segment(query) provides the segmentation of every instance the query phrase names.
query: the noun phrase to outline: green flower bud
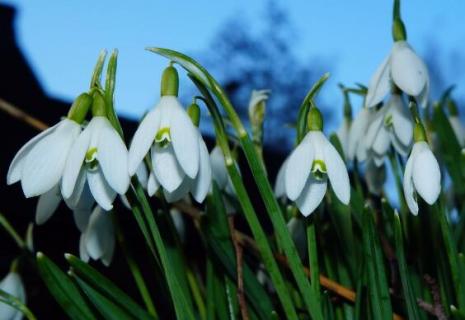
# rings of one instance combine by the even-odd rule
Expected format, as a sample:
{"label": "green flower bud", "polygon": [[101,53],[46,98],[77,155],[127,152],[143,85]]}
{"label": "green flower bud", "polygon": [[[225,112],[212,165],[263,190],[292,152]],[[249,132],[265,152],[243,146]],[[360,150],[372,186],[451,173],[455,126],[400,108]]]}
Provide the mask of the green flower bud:
{"label": "green flower bud", "polygon": [[407,35],[405,26],[402,20],[400,19],[394,19],[392,29],[392,33],[393,39],[395,42],[399,41],[403,41],[407,40]]}
{"label": "green flower bud", "polygon": [[95,91],[93,96],[92,113],[93,116],[100,116],[107,117],[106,106],[105,101],[102,95],[99,91]]}
{"label": "green flower bud", "polygon": [[165,69],[162,75],[161,86],[161,96],[178,96],[179,82],[179,78],[177,70],[170,64],[170,66]]}
{"label": "green flower bud", "polygon": [[67,117],[72,120],[80,124],[84,121],[89,110],[93,102],[93,101],[92,97],[88,94],[87,93],[83,93],[77,97],[70,108]]}
{"label": "green flower bud", "polygon": [[457,105],[454,100],[450,99],[448,99],[447,104],[450,116],[458,116],[458,109]]}
{"label": "green flower bud", "polygon": [[200,118],[200,107],[194,102],[187,108],[187,112],[192,121],[194,125],[194,126],[198,127],[199,126]]}
{"label": "green flower bud", "polygon": [[312,106],[309,111],[307,121],[307,123],[309,131],[322,131],[323,129],[323,118],[321,113],[317,107],[313,106]]}

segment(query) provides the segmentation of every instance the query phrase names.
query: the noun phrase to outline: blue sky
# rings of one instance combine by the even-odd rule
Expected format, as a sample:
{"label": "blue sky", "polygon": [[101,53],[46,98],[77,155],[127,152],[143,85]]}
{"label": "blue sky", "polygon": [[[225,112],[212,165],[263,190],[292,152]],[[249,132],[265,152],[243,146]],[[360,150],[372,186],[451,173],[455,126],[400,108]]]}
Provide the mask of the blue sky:
{"label": "blue sky", "polygon": [[[11,0],[2,2],[13,4],[18,8],[17,29],[20,44],[47,92],[58,97],[70,100],[87,88],[92,69],[100,49],[118,48],[120,53],[116,98],[117,111],[124,115],[137,118],[157,101],[159,92],[159,77],[167,61],[144,50],[145,46],[162,46],[185,52],[205,52],[217,30],[225,20],[238,16],[246,16],[249,21],[260,21],[266,1],[237,0],[233,1],[156,1],[152,0],[126,1],[55,0],[41,1]],[[315,56],[334,61],[332,80],[324,93],[331,103],[341,105],[341,98],[335,83],[342,82],[348,84],[359,82],[366,83],[377,66],[389,50],[392,43],[390,33],[391,1],[356,0],[352,1],[321,0],[303,1],[277,2],[287,5],[291,20],[298,34],[295,44],[298,57],[303,60]],[[460,47],[465,49],[465,0],[404,0],[402,4],[402,15],[407,25],[409,41],[421,56],[425,53],[427,41],[434,39],[435,43],[446,52]],[[465,76],[454,75],[450,80],[465,83]],[[198,60],[202,61],[202,56],[195,56]]]}

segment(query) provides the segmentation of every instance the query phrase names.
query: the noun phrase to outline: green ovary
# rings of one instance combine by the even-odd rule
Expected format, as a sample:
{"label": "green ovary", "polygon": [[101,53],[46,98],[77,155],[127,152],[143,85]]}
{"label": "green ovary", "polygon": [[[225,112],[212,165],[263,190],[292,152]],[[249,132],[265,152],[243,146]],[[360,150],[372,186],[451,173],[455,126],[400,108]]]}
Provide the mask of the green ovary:
{"label": "green ovary", "polygon": [[315,178],[315,179],[319,180],[323,180],[327,172],[327,169],[325,164],[323,160],[314,160],[312,164],[312,166],[311,171]]}

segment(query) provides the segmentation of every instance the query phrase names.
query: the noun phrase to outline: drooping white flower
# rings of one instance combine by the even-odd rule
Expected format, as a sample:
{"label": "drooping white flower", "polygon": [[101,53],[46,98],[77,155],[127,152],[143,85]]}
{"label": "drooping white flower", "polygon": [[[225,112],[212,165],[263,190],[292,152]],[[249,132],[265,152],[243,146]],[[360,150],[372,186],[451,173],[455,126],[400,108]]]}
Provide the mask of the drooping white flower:
{"label": "drooping white flower", "polygon": [[[15,297],[24,304],[26,301],[26,296],[24,286],[20,276],[17,272],[11,271],[7,275],[0,283],[0,289],[11,295]],[[19,320],[23,318],[22,312],[4,303],[0,302],[0,319],[5,320]]]}
{"label": "drooping white flower", "polygon": [[113,257],[115,246],[115,234],[114,227],[111,216],[113,212],[105,212],[100,206],[96,206],[90,215],[84,229],[81,234],[79,246],[80,250],[80,256],[82,260],[87,262],[91,258],[95,260],[100,259],[105,266],[109,266]]}
{"label": "drooping white flower", "polygon": [[367,156],[366,133],[375,113],[373,109],[366,108],[362,108],[353,121],[350,129],[348,143],[348,160],[352,161],[355,159],[360,162],[366,161]]}
{"label": "drooping white flower", "polygon": [[94,116],[87,126],[74,143],[67,159],[61,186],[63,196],[65,200],[74,199],[79,199],[82,191],[87,182],[91,193],[96,202],[105,210],[111,210],[113,206],[112,204],[117,194],[124,195],[129,187],[129,176],[127,172],[127,162],[128,156],[126,147],[123,141],[108,119],[102,116]]}
{"label": "drooping white flower", "polygon": [[235,195],[235,191],[230,177],[227,171],[224,155],[220,147],[219,146],[215,146],[210,153],[210,160],[212,171],[213,179],[217,184],[219,189],[224,191],[230,195]]}
{"label": "drooping white flower", "polygon": [[419,100],[421,105],[426,106],[429,92],[429,77],[427,68],[423,61],[419,58],[415,52],[406,41],[396,41],[389,55],[378,68],[374,74],[369,84],[366,102],[366,107],[372,107],[381,102],[391,89],[392,83],[403,92],[410,96],[414,96]]}
{"label": "drooping white flower", "polygon": [[[338,152],[321,131],[322,127],[322,118],[320,112],[316,108],[312,107],[309,113],[309,126],[310,130],[306,135],[302,141],[290,155],[286,166],[285,179],[285,188],[287,195],[290,200],[295,201],[297,206],[303,215],[307,216],[315,210],[322,200],[326,192],[328,178],[335,194],[343,204],[348,204],[350,200],[350,184],[347,169],[344,162]],[[312,125],[311,119],[316,119],[317,125]]]}
{"label": "drooping white flower", "polygon": [[417,194],[421,196],[427,203],[431,205],[436,201],[440,194],[441,188],[441,175],[439,165],[427,142],[425,140],[426,135],[421,124],[416,124],[415,133],[419,138],[416,137],[414,146],[406,164],[403,182],[404,195],[408,206],[413,215],[418,215],[418,205],[416,197]]}
{"label": "drooping white flower", "polygon": [[371,153],[377,166],[381,166],[384,162],[384,157],[392,143],[397,152],[403,156],[407,155],[412,143],[413,135],[413,125],[412,118],[408,110],[405,106],[400,96],[396,94],[392,94],[385,107],[380,108],[376,113],[369,125],[365,141],[367,148]]}
{"label": "drooping white flower", "polygon": [[57,185],[62,177],[68,155],[71,147],[81,131],[81,125],[71,119],[65,118],[54,126],[47,129],[33,138],[20,149],[14,158],[10,165],[7,176],[7,184],[12,184],[21,180],[21,186],[26,197],[38,196],[48,192]]}

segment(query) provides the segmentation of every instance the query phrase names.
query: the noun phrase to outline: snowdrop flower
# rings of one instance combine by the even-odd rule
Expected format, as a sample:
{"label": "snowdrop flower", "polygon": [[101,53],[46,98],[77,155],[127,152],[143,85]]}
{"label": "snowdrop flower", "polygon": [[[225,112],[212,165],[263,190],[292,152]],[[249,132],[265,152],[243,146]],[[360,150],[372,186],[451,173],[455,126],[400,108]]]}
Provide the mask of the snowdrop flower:
{"label": "snowdrop flower", "polygon": [[461,147],[465,147],[465,130],[462,124],[458,115],[450,115],[449,120],[450,124],[459,143]]}
{"label": "snowdrop flower", "polygon": [[[197,137],[197,142],[199,158],[199,167],[195,178],[190,178],[189,176],[185,176],[182,181],[181,185],[171,192],[164,188],[163,191],[166,201],[172,203],[180,200],[185,197],[189,193],[191,193],[194,199],[199,203],[203,202],[209,191],[212,177],[211,169],[208,150],[204,141],[197,127],[198,127],[200,119],[200,107],[194,102],[187,110],[190,117],[195,127],[194,135]],[[150,175],[148,185],[148,193],[151,197],[156,192],[159,187],[155,174],[152,172]]]}
{"label": "snowdrop flower", "polygon": [[[21,278],[18,273],[14,271],[10,271],[6,277],[1,280],[0,285],[0,289],[11,295],[15,297],[24,304],[26,301],[26,296],[24,286]],[[4,303],[0,302],[0,319],[5,320],[19,320],[23,318],[22,312]]]}
{"label": "snowdrop flower", "polygon": [[411,47],[406,40],[406,34],[405,27],[400,17],[400,9],[398,5],[394,11],[393,37],[395,42],[389,55],[378,68],[374,74],[369,84],[366,102],[366,107],[372,107],[380,103],[389,92],[392,84],[406,94],[417,98],[422,106],[426,106],[429,92],[429,77],[427,67]]}
{"label": "snowdrop flower", "polygon": [[336,134],[338,138],[345,156],[348,157],[349,140],[349,136],[351,124],[351,119],[346,117],[344,117],[344,118],[341,125],[337,131],[336,130]]}
{"label": "snowdrop flower", "polygon": [[286,166],[285,179],[285,189],[288,197],[291,201],[295,201],[297,206],[303,215],[307,216],[313,212],[322,200],[326,192],[328,178],[334,192],[342,203],[348,204],[350,199],[350,185],[348,173],[344,162],[338,152],[322,133],[323,121],[321,113],[316,107],[312,107],[309,112],[308,121],[309,131],[302,141],[290,155]]}
{"label": "snowdrop flower", "polygon": [[139,165],[150,151],[153,170],[152,180],[149,176],[149,188],[153,187],[154,182],[162,186],[168,193],[172,193],[179,188],[186,178],[195,179],[204,161],[200,154],[201,146],[198,132],[188,115],[177,99],[178,89],[178,75],[176,69],[170,65],[163,73],[161,87],[161,97],[158,105],[145,116],[137,130],[132,141],[129,152],[128,170],[130,175],[134,175]]}
{"label": "snowdrop flower", "polygon": [[349,133],[348,144],[348,148],[347,154],[350,161],[356,160],[363,163],[367,158],[367,146],[365,141],[368,128],[372,120],[375,113],[373,109],[366,108],[362,108],[353,121]]}
{"label": "snowdrop flower", "polygon": [[79,248],[81,260],[87,262],[91,258],[95,260],[100,259],[105,266],[109,266],[113,257],[115,246],[115,232],[113,222],[111,216],[113,212],[105,212],[100,206],[96,206],[88,218],[85,228],[81,235],[80,239]]}
{"label": "snowdrop flower", "polygon": [[417,123],[414,130],[414,134],[415,142],[410,155],[406,164],[404,175],[403,184],[404,193],[408,207],[412,214],[417,215],[418,213],[418,205],[416,195],[420,195],[427,203],[431,205],[436,201],[440,194],[441,188],[441,175],[439,165],[426,140],[426,134],[423,126],[421,123]]}
{"label": "snowdrop flower", "polygon": [[366,134],[366,146],[371,152],[377,166],[381,166],[384,162],[384,157],[392,143],[397,152],[403,156],[407,155],[413,139],[413,125],[410,113],[405,106],[400,95],[396,94],[392,94],[385,107],[378,110],[373,118]]}
{"label": "snowdrop flower", "polygon": [[58,184],[62,176],[67,158],[72,145],[81,131],[81,124],[84,120],[92,100],[90,96],[84,93],[79,96],[73,103],[67,116],[55,125],[45,130],[26,143],[17,153],[11,163],[7,175],[7,184],[10,185],[21,180],[21,185],[24,193],[27,198],[41,195],[46,193]]}
{"label": "snowdrop flower", "polygon": [[76,140],[72,147],[68,157],[63,175],[62,183],[61,187],[64,200],[79,199],[86,182],[88,185],[91,193],[96,202],[105,210],[111,210],[113,206],[112,204],[117,194],[124,195],[129,187],[130,180],[127,171],[127,149],[122,139],[106,117],[106,112],[103,97],[99,94],[94,96],[93,117],[87,126]]}

